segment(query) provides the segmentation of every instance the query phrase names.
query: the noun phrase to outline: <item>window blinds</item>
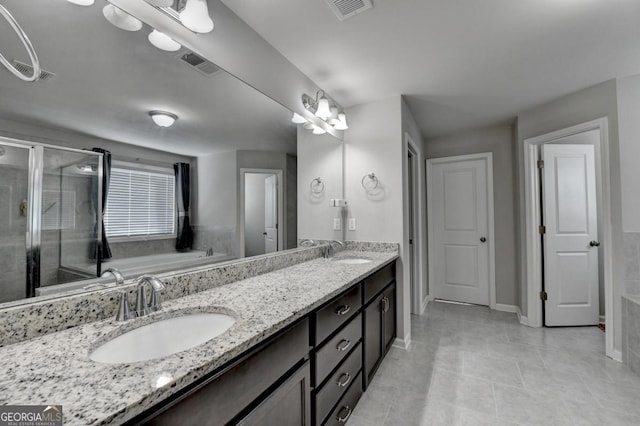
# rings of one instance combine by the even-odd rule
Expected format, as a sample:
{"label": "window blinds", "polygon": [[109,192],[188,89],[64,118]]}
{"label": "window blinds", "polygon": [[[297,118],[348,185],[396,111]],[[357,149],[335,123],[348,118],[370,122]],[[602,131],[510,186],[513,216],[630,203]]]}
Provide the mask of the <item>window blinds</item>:
{"label": "window blinds", "polygon": [[106,231],[108,237],[131,237],[136,236],[175,235],[175,179],[173,174],[168,174],[112,167],[107,204],[104,220]]}

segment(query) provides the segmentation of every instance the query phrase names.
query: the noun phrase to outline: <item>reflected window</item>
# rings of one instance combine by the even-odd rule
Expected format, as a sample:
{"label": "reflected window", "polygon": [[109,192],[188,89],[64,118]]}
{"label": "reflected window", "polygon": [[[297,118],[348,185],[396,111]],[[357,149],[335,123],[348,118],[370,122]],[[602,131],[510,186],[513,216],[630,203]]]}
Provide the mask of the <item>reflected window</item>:
{"label": "reflected window", "polygon": [[108,238],[121,237],[126,238],[156,236],[171,237],[176,235],[175,223],[176,219],[175,194],[175,178],[171,169],[167,169],[166,173],[155,171],[147,171],[124,167],[120,165],[114,165],[111,170],[111,176],[104,220]]}

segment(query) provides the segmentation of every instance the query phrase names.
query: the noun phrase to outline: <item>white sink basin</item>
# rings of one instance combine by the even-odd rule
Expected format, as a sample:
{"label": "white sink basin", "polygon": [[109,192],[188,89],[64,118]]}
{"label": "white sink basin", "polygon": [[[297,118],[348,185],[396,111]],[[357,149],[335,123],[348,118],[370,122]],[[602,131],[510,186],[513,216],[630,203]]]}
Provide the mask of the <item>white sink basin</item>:
{"label": "white sink basin", "polygon": [[373,262],[369,259],[359,258],[343,258],[341,259],[335,259],[335,262],[345,264],[364,264]]}
{"label": "white sink basin", "polygon": [[93,351],[90,355],[90,359],[99,362],[113,364],[137,362],[165,357],[200,345],[223,333],[235,323],[235,319],[228,315],[216,313],[199,313],[185,315],[166,319],[139,327],[108,341]]}

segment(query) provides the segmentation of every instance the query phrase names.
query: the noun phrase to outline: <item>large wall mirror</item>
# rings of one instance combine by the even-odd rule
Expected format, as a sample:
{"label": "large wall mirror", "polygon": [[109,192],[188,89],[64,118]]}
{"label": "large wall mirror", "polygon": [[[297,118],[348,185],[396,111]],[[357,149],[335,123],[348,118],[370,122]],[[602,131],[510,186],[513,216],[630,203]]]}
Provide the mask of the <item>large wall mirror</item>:
{"label": "large wall mirror", "polygon": [[[63,0],[3,0],[3,4],[23,27],[38,55],[43,72],[40,82],[24,83],[0,66],[0,308],[78,292],[100,289],[100,274],[108,268],[117,268],[128,278],[228,261],[297,247],[298,235],[298,199],[310,182],[298,182],[298,129],[288,109],[216,66],[215,58],[205,58],[178,45],[173,52],[159,49],[148,41],[153,28],[140,21],[119,21],[120,28],[105,18],[124,19],[106,0],[98,0],[88,8]],[[329,152],[326,162],[333,181],[321,208],[331,211],[328,198],[342,196],[342,142],[327,135],[306,144],[321,144],[319,150],[302,150],[315,157],[304,162],[323,161],[319,156]],[[0,24],[0,53],[28,74],[30,60],[16,34],[4,20]],[[178,116],[172,127],[156,126],[149,112],[160,110]],[[327,237],[335,237],[331,223],[317,223],[317,228],[326,227]],[[225,25],[216,25],[216,31],[224,31]]]}

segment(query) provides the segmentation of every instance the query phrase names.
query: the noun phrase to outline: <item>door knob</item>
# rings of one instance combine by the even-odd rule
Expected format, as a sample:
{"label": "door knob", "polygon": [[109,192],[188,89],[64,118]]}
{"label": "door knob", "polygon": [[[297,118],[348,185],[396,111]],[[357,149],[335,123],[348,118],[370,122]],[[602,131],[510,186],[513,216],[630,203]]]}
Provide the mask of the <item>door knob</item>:
{"label": "door knob", "polygon": [[590,247],[599,247],[600,245],[601,244],[597,241],[592,241],[589,243]]}
{"label": "door knob", "polygon": [[486,237],[481,237],[480,240],[483,244],[484,243],[486,242]]}
{"label": "door knob", "polygon": [[267,232],[263,232],[263,235],[266,236],[267,234]]}

